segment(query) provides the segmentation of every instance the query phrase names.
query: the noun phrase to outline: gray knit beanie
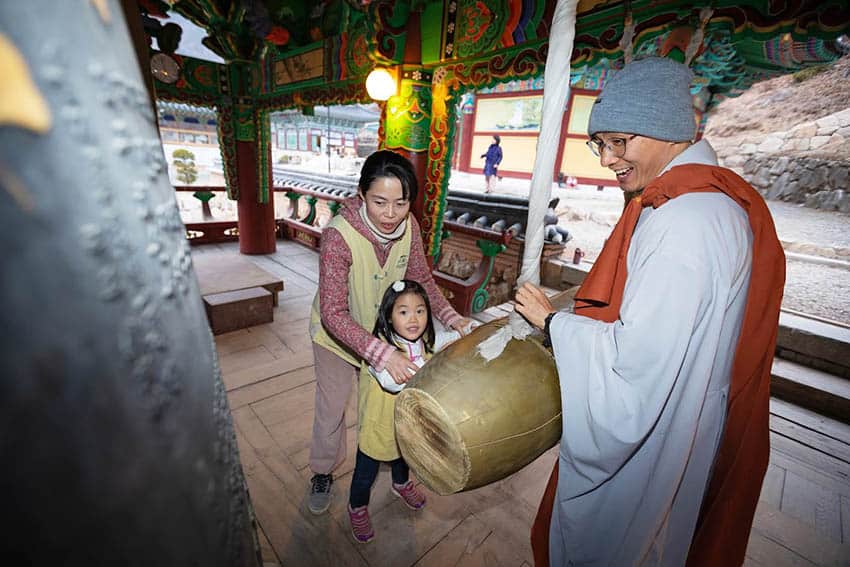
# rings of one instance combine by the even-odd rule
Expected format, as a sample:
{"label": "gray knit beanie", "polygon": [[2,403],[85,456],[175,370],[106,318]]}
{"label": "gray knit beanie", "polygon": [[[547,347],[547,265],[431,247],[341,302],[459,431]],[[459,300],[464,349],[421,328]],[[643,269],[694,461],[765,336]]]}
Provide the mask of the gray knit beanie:
{"label": "gray knit beanie", "polygon": [[678,142],[693,140],[697,131],[692,97],[689,88],[692,74],[688,67],[669,58],[651,57],[628,63],[608,80],[592,107],[587,133],[592,136],[599,132],[619,132],[635,134],[660,140]]}

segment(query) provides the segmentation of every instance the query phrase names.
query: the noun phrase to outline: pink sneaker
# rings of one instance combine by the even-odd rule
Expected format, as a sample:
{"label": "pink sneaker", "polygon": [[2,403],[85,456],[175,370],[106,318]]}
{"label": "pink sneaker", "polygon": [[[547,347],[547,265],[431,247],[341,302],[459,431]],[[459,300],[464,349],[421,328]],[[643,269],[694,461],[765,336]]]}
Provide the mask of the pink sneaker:
{"label": "pink sneaker", "polygon": [[367,505],[352,509],[349,504],[348,509],[352,533],[356,541],[360,543],[367,543],[373,539],[375,534],[371,524]]}
{"label": "pink sneaker", "polygon": [[408,480],[405,484],[399,485],[392,483],[391,491],[398,497],[402,498],[406,505],[413,510],[418,510],[425,506],[426,500],[424,495],[418,491],[414,485],[412,480]]}

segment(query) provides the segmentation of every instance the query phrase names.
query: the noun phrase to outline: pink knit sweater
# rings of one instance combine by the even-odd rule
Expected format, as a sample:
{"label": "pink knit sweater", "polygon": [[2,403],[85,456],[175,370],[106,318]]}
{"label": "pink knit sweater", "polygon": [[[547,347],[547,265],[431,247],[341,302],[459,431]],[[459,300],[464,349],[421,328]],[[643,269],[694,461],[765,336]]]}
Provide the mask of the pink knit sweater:
{"label": "pink knit sweater", "polygon": [[[397,348],[371,335],[371,324],[368,329],[359,325],[350,315],[348,297],[348,277],[352,264],[351,252],[341,234],[333,228],[326,228],[322,233],[319,269],[319,291],[322,323],[327,331],[335,338],[349,347],[377,371],[383,370],[390,355]],[[409,214],[408,221],[412,223],[412,230],[409,260],[405,278],[419,282],[428,294],[433,314],[444,325],[449,326],[462,318],[449,303],[435,284],[425,256],[419,226],[414,217]],[[355,230],[371,242],[379,264],[384,265],[395,240],[383,247],[360,217],[359,210],[363,203],[358,195],[344,201],[340,213]]]}

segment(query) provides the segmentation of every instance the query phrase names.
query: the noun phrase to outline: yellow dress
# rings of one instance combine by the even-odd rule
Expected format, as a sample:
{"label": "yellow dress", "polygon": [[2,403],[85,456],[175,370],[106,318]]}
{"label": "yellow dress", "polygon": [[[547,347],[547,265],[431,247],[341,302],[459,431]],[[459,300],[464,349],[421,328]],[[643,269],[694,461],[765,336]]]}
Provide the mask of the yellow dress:
{"label": "yellow dress", "polygon": [[[394,410],[397,393],[390,393],[382,388],[377,378],[371,372],[368,366],[365,362],[361,364],[359,381],[358,414],[358,445],[361,451],[374,459],[381,461],[393,461],[401,456],[396,442],[394,424]],[[416,353],[417,359],[410,359],[419,366],[431,356],[425,352],[424,344],[420,339]]]}

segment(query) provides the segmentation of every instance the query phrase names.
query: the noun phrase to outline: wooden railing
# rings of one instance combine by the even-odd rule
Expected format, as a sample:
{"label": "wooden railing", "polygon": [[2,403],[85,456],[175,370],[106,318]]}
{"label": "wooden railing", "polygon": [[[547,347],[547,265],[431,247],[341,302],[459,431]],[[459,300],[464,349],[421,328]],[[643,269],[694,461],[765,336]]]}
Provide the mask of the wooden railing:
{"label": "wooden railing", "polygon": [[[236,220],[216,221],[212,217],[207,200],[201,200],[203,216],[208,220],[184,223],[187,239],[191,245],[219,243],[238,240],[238,224]],[[220,186],[174,186],[175,191],[194,193],[209,193],[225,195],[226,189]]]}
{"label": "wooden railing", "polygon": [[[505,251],[515,234],[512,228],[499,231],[450,220],[444,220],[444,238],[450,238],[454,235],[462,235],[474,240],[482,255],[480,263],[470,276],[463,278],[435,269],[433,273],[436,283],[447,292],[448,299],[461,314],[468,315],[481,311],[487,307],[489,296],[487,289],[497,255]],[[316,250],[320,247],[322,229],[339,211],[342,201],[353,194],[353,190],[338,185],[334,187],[299,187],[280,185],[273,187],[276,193],[285,193],[290,206],[275,220],[279,237],[289,239]],[[192,245],[238,240],[238,225],[236,220],[228,221],[204,221],[185,223],[187,237]],[[217,193],[224,191],[221,187],[176,186],[175,190],[185,192],[211,191]]]}
{"label": "wooden railing", "polygon": [[449,300],[457,311],[465,316],[482,311],[488,306],[489,294],[486,288],[491,276],[497,255],[505,251],[514,234],[510,229],[500,232],[462,224],[451,221],[444,221],[444,226],[450,233],[443,238],[450,237],[451,232],[460,233],[476,238],[476,244],[482,253],[482,259],[476,270],[466,278],[459,278],[436,269],[432,273],[437,284],[450,292]]}
{"label": "wooden railing", "polygon": [[[481,311],[486,308],[489,297],[486,288],[492,272],[496,256],[505,250],[514,234],[511,230],[497,231],[464,224],[452,221],[445,221],[446,237],[451,237],[452,233],[467,235],[476,239],[476,244],[483,254],[482,260],[473,274],[466,278],[460,278],[436,269],[433,272],[436,284],[448,291],[449,300],[458,312],[467,315]],[[276,191],[281,190],[286,192],[291,204],[285,216],[277,220],[280,235],[312,248],[319,249],[322,226],[338,213],[341,203],[350,193],[290,187],[275,187]],[[306,198],[307,210],[302,212],[299,204],[302,198]],[[320,214],[325,207],[329,215]]]}
{"label": "wooden railing", "polygon": [[[279,237],[287,238],[314,249],[318,250],[320,246],[321,231],[324,225],[329,222],[329,218],[321,224],[320,205],[324,206],[329,212],[331,217],[337,214],[342,202],[349,195],[336,192],[290,187],[274,187],[275,191],[284,191],[290,202],[290,207],[283,217],[276,220]],[[299,205],[303,197],[307,205],[307,213],[301,214]]]}

